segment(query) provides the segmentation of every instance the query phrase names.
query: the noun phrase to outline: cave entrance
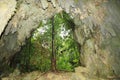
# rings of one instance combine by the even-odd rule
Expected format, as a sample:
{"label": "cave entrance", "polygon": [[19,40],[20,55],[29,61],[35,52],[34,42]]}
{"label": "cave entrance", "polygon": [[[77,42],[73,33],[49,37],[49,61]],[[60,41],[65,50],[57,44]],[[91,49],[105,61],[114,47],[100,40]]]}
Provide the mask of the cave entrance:
{"label": "cave entrance", "polygon": [[39,26],[33,33],[30,39],[28,39],[25,46],[21,49],[20,53],[16,58],[15,60],[19,66],[20,70],[25,70],[29,71],[34,70],[47,71],[51,69],[54,70],[72,71],[74,71],[74,68],[78,66],[79,66],[80,63],[79,58],[80,58],[79,55],[80,54],[78,48],[77,43],[75,40],[73,35],[74,31],[74,26],[73,20],[67,13],[63,12],[62,12],[55,15],[51,19],[47,19],[40,22]]}

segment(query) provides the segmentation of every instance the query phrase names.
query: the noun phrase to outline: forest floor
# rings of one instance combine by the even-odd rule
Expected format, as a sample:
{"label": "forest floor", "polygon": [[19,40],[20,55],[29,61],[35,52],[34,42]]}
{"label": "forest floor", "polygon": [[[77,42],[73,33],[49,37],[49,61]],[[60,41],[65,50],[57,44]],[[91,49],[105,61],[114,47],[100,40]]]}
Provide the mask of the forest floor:
{"label": "forest floor", "polygon": [[98,78],[100,79],[96,78],[93,79],[92,77],[91,79],[87,77],[89,76],[87,72],[87,69],[82,67],[77,67],[75,70],[75,72],[61,72],[63,71],[59,72],[50,72],[42,73],[38,71],[34,71],[29,73],[24,73],[20,74],[18,70],[16,70],[7,77],[2,78],[2,80],[105,80],[103,79]]}

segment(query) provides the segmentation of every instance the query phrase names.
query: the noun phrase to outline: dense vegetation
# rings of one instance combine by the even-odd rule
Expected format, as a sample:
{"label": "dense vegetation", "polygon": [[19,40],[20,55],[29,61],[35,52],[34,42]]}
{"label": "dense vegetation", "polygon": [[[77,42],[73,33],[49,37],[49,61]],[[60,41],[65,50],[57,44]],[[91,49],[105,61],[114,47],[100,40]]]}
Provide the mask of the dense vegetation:
{"label": "dense vegetation", "polygon": [[[73,35],[73,31],[74,25],[72,22],[73,22],[70,16],[64,12],[61,13],[57,14],[53,17],[54,19],[54,21],[51,19],[47,20],[43,20],[40,24],[37,30],[35,31],[34,32],[30,39],[28,39],[26,44],[22,49],[18,55],[16,57],[14,61],[16,62],[18,68],[23,71],[30,71],[34,70],[47,71],[51,69],[51,59],[53,56],[51,55],[52,51],[52,29],[54,24],[54,49],[56,65],[55,65],[58,71],[59,70],[70,71],[74,71],[74,68],[79,65],[79,53],[78,49],[77,44],[74,39]],[[51,22],[53,21],[53,23]]]}

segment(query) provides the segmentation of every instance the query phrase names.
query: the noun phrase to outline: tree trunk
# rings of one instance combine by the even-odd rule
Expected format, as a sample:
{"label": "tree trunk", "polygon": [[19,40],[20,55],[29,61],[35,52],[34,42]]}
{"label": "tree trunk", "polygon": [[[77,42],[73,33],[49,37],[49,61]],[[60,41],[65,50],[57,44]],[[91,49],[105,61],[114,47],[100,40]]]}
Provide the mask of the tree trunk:
{"label": "tree trunk", "polygon": [[54,15],[52,18],[52,48],[51,61],[51,67],[52,71],[54,71],[55,73],[56,69],[56,57],[55,46],[54,42],[55,43],[54,37],[55,37],[54,24]]}

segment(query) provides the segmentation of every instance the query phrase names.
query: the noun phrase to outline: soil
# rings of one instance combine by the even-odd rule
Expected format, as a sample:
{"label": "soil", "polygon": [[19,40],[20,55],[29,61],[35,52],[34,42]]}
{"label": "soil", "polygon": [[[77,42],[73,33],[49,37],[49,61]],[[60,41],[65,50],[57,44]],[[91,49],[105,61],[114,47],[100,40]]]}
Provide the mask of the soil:
{"label": "soil", "polygon": [[20,73],[20,71],[16,69],[16,70],[7,77],[2,78],[2,80],[104,80],[106,79],[94,78],[94,79],[89,77],[91,76],[89,75],[87,69],[83,67],[79,67],[75,69],[75,72],[66,72],[62,71],[56,72],[50,72],[52,71],[48,72],[42,73],[39,71],[35,71],[28,73]]}

